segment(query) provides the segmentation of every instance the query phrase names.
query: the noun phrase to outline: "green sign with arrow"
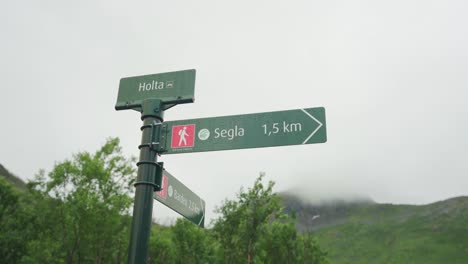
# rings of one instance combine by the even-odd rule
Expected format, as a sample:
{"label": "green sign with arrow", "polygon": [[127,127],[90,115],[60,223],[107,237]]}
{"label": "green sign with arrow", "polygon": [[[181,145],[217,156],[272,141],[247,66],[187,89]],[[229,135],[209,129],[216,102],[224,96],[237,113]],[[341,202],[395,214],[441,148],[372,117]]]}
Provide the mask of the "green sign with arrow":
{"label": "green sign with arrow", "polygon": [[323,143],[327,141],[326,130],[325,110],[323,107],[313,108],[299,109],[271,112],[229,116],[173,121],[163,123],[163,128],[161,141],[163,154],[170,154],[211,151],[266,147],[309,144],[316,143]]}
{"label": "green sign with arrow", "polygon": [[205,213],[205,201],[203,200],[179,181],[173,176],[164,169],[162,178],[161,191],[155,192],[154,198],[183,216],[195,224],[203,228],[204,227]]}

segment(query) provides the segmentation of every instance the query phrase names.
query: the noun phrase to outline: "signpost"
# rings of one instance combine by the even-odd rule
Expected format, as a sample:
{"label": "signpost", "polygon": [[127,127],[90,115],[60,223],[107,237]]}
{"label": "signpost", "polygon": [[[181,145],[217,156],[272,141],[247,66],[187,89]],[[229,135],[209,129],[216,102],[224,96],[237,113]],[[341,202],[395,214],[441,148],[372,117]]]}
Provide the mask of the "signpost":
{"label": "signpost", "polygon": [[139,145],[140,153],[137,178],[135,184],[135,196],[132,225],[129,247],[128,263],[146,263],[148,254],[149,237],[152,223],[152,212],[153,198],[159,201],[199,226],[204,228],[205,214],[205,202],[178,180],[163,169],[163,162],[157,162],[158,154],[170,154],[239,149],[319,143],[323,143],[327,141],[326,130],[325,109],[321,107],[241,115],[164,122],[163,117],[164,111],[178,104],[194,102],[195,70],[172,72],[124,78],[120,80],[118,96],[115,110],[121,110],[132,109],[141,112],[141,119],[143,120],[141,145]]}
{"label": "signpost", "polygon": [[326,131],[325,110],[322,106],[317,108],[310,108],[251,114],[206,118],[187,120],[171,121],[163,123],[163,128],[161,141],[163,154],[171,154],[210,151],[267,147],[278,146],[310,144],[315,143],[322,143],[326,142]]}
{"label": "signpost", "polygon": [[205,219],[205,201],[203,200],[184,185],[168,172],[164,170],[162,180],[161,191],[155,192],[154,198],[183,216],[195,224],[203,228]]}
{"label": "signpost", "polygon": [[152,221],[152,216],[153,194],[161,189],[161,179],[158,172],[162,170],[161,164],[157,162],[157,154],[159,153],[160,137],[160,132],[163,120],[163,114],[165,110],[177,104],[194,102],[195,70],[180,71],[124,78],[120,80],[119,90],[115,109],[120,110],[133,109],[141,112],[141,118],[144,124],[141,128],[142,134],[142,142],[139,146],[140,152],[140,158],[137,164],[138,168],[138,173],[135,185],[135,196],[131,234],[129,248],[128,263],[146,263],[148,253],[149,237]]}
{"label": "signpost", "polygon": [[160,100],[166,105],[165,109],[176,104],[186,103],[190,103],[194,102],[195,74],[195,70],[188,70],[164,73],[131,77],[123,78],[120,80],[119,91],[116,106],[115,105],[116,110],[133,109],[140,111],[142,101],[148,98],[156,98]]}

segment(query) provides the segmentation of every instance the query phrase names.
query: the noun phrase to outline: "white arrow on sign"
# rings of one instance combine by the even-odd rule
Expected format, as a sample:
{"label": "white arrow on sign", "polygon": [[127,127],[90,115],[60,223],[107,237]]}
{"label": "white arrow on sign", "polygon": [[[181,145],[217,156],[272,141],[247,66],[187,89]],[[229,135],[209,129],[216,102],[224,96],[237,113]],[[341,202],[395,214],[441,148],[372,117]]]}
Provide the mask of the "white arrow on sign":
{"label": "white arrow on sign", "polygon": [[322,123],[309,113],[303,109],[301,109],[304,113],[319,124],[319,125],[305,140],[302,144],[306,144],[310,139],[323,125]]}
{"label": "white arrow on sign", "polygon": [[205,212],[205,208],[204,208],[202,199],[200,197],[200,204],[202,211],[203,214],[199,221],[198,226],[201,226],[201,224],[204,220]]}

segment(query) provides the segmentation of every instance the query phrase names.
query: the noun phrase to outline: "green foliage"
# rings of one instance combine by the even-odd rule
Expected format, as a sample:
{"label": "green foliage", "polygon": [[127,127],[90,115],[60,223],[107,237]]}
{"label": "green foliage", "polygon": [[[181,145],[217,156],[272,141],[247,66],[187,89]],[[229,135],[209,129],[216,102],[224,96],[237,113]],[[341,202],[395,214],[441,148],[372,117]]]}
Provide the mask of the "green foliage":
{"label": "green foliage", "polygon": [[[40,171],[33,182],[28,183],[28,192],[18,192],[8,183],[0,178],[0,263],[20,263],[24,264],[41,263],[121,263],[126,262],[131,218],[128,214],[132,202],[131,194],[135,171],[130,161],[122,156],[118,139],[110,139],[94,153],[83,152],[76,154],[70,159],[56,164],[51,172]],[[235,200],[226,200],[218,210],[220,217],[214,223],[214,228],[210,230],[202,229],[186,220],[178,219],[173,227],[164,227],[153,225],[150,240],[149,263],[180,264],[229,263],[326,263],[325,256],[314,239],[297,233],[295,226],[295,219],[284,213],[279,198],[273,191],[274,182],[263,183],[261,175],[246,192],[242,189]]]}
{"label": "green foliage", "polygon": [[297,233],[294,219],[285,214],[281,206],[280,199],[273,191],[274,183],[270,181],[266,186],[262,183],[263,175],[256,179],[253,187],[246,192],[241,189],[236,201],[226,200],[217,212],[221,214],[220,218],[215,222],[213,230],[220,245],[222,262],[229,263],[325,263],[325,253],[321,251],[316,242]]}
{"label": "green foliage", "polygon": [[0,235],[0,254],[1,258],[0,262],[7,263],[16,263],[25,252],[25,248],[22,243],[24,238],[21,233],[21,223],[17,221],[19,220],[23,214],[22,210],[21,210],[19,193],[13,189],[12,185],[4,180],[3,178],[0,178]]}
{"label": "green foliage", "polygon": [[190,222],[184,219],[178,219],[175,225],[172,229],[175,247],[176,247],[178,259],[176,263],[185,264],[190,264],[213,263],[214,259],[214,253],[210,241],[211,237],[209,237],[208,231],[202,229]]}
{"label": "green foliage", "polygon": [[[69,263],[89,263],[107,263],[125,260],[128,240],[127,235],[130,219],[122,215],[127,213],[132,201],[129,195],[132,188],[129,184],[134,177],[134,170],[129,161],[122,156],[118,139],[110,139],[94,154],[86,152],[76,154],[72,159],[56,164],[54,168],[47,176],[42,170],[36,178],[35,182],[31,183],[32,195],[43,197],[42,203],[38,202],[33,214],[37,216],[36,224],[41,227],[40,236],[35,240],[29,241],[27,245],[30,250],[23,259],[23,263],[37,263],[41,262],[56,263],[64,262]],[[44,247],[46,243],[51,246]]]}
{"label": "green foliage", "polygon": [[[284,212],[280,198],[273,192],[274,182],[264,183],[261,175],[247,191],[241,189],[235,200],[227,200],[216,210],[220,217],[214,222],[211,230],[202,229],[185,220],[179,219],[172,228],[153,225],[150,240],[149,263],[194,263],[328,263],[328,258],[335,263],[465,263],[468,258],[468,197],[462,197],[424,206],[382,205],[371,203],[336,203],[314,208],[308,212],[306,207],[295,201],[293,208],[299,208],[296,219],[293,209],[288,215]],[[19,187],[0,177],[0,263],[126,263],[131,219],[129,215],[135,170],[130,160],[122,156],[118,139],[110,139],[94,153],[82,152],[75,155],[70,159],[56,164],[51,172],[40,171],[33,182],[29,183],[27,191],[19,191]],[[298,218],[300,228],[310,229],[302,219],[316,216],[320,210],[320,218],[314,219],[313,233],[297,233]],[[7,171],[0,165],[0,173]]]}
{"label": "green foliage", "polygon": [[171,228],[167,227],[157,226],[159,225],[153,225],[150,239],[149,258],[149,263],[163,263],[172,264],[176,263],[177,259],[177,253]]}
{"label": "green foliage", "polygon": [[264,234],[264,226],[270,222],[277,219],[281,214],[281,208],[278,197],[272,191],[274,184],[271,180],[265,188],[262,182],[263,176],[260,176],[255,182],[253,187],[246,192],[241,189],[237,201],[232,201],[226,200],[224,204],[216,211],[222,215],[215,224],[214,229],[216,235],[219,240],[224,252],[224,256],[228,263],[234,263],[238,261],[250,263],[257,255],[258,247],[257,243],[259,238]]}
{"label": "green foliage", "polygon": [[186,220],[178,219],[175,225],[171,227],[164,227],[154,226],[150,242],[151,246],[150,253],[150,263],[175,263],[180,264],[191,263],[195,264],[202,263],[315,263],[327,263],[326,255],[319,247],[316,241],[310,234],[302,235],[297,232],[295,226],[295,220],[283,212],[279,198],[273,191],[274,183],[270,181],[265,185],[262,181],[264,176],[260,176],[246,192],[242,189],[235,200],[225,200],[222,206],[216,210],[220,215],[214,223],[213,230],[202,229]]}
{"label": "green foliage", "polygon": [[297,263],[298,257],[299,236],[296,230],[293,222],[280,222],[276,221],[272,223],[264,226],[262,232],[264,235],[259,239],[258,248],[261,249],[261,253],[257,257],[255,262],[262,263]]}
{"label": "green foliage", "polygon": [[352,211],[348,220],[344,223],[336,226],[332,226],[316,231],[315,235],[320,239],[321,246],[328,251],[330,260],[334,263],[422,263],[427,264],[434,263],[466,263],[468,256],[468,199],[459,198],[424,206],[390,205],[369,205]]}
{"label": "green foliage", "polygon": [[183,219],[177,219],[175,226],[169,227],[153,226],[150,241],[150,263],[179,264],[217,263],[216,242],[212,236],[211,231],[200,228],[187,220]]}

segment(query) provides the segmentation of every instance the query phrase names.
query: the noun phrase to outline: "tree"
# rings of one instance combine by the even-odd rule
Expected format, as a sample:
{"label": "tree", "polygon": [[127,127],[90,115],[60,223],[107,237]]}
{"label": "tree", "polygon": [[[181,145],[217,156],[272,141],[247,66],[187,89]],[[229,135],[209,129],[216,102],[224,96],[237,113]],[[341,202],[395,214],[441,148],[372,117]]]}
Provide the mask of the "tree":
{"label": "tree", "polygon": [[273,191],[274,182],[270,181],[265,187],[262,181],[264,174],[261,174],[256,180],[252,188],[245,192],[241,189],[238,195],[238,201],[232,201],[226,200],[222,206],[215,211],[222,215],[215,224],[214,229],[217,234],[223,249],[225,250],[225,258],[227,263],[236,263],[239,261],[242,263],[251,263],[256,256],[258,249],[257,242],[262,235],[264,230],[263,226],[281,218],[282,214],[282,210],[279,198]]}
{"label": "tree", "polygon": [[[83,262],[103,263],[118,262],[126,259],[128,226],[130,222],[128,217],[122,217],[127,213],[132,201],[130,194],[133,189],[131,184],[135,176],[135,170],[131,164],[130,160],[122,156],[118,138],[111,138],[98,150],[94,154],[83,152],[74,155],[72,159],[56,164],[53,169],[47,176],[42,170],[31,185],[32,189],[50,200],[39,214],[48,219],[52,219],[53,225],[45,223],[49,236],[44,236],[40,239],[58,241],[58,246],[53,254],[59,259],[64,259],[66,263]],[[33,241],[28,245],[33,249],[37,243],[44,245],[41,241]],[[30,255],[28,260],[33,263],[35,258]]]}
{"label": "tree", "polygon": [[149,263],[160,263],[169,264],[173,263],[188,264],[217,263],[216,245],[216,241],[211,235],[211,231],[209,230],[203,229],[184,219],[177,219],[176,223],[173,227],[168,227],[153,225],[150,240],[150,259]]}
{"label": "tree", "polygon": [[0,257],[1,255],[0,263],[17,263],[23,254],[24,254],[26,249],[23,243],[25,233],[21,233],[22,229],[21,223],[22,225],[24,222],[22,216],[23,214],[20,202],[20,195],[17,191],[13,189],[12,185],[0,177],[0,251]]}
{"label": "tree", "polygon": [[261,174],[256,180],[252,188],[249,188],[246,193],[242,188],[237,196],[237,200],[227,200],[215,211],[221,215],[214,224],[213,230],[220,245],[221,255],[224,263],[308,263],[313,264],[326,263],[325,254],[310,236],[303,236],[296,231],[295,224],[295,218],[286,214],[283,210],[279,196],[273,192],[274,182],[270,181],[265,186],[262,181],[265,174]]}
{"label": "tree", "polygon": [[211,246],[210,239],[213,239],[209,235],[207,230],[200,228],[187,220],[179,218],[171,229],[173,234],[173,242],[177,251],[178,259],[176,263],[183,264],[192,264],[213,263],[215,255]]}
{"label": "tree", "polygon": [[172,264],[176,263],[177,259],[177,252],[176,247],[173,241],[172,229],[168,227],[165,227],[154,224],[152,227],[151,232],[149,250],[149,259],[148,263],[157,263]]}
{"label": "tree", "polygon": [[327,253],[321,250],[318,243],[314,238],[311,233],[307,233],[300,236],[299,243],[299,257],[300,263],[311,264],[325,263],[329,263],[327,258]]}
{"label": "tree", "polygon": [[275,221],[270,224],[264,226],[263,236],[259,240],[259,247],[261,252],[258,257],[256,262],[261,263],[281,263],[285,264],[292,263],[301,263],[297,260],[299,259],[298,244],[300,235],[296,232],[295,223],[290,219],[282,221]]}

